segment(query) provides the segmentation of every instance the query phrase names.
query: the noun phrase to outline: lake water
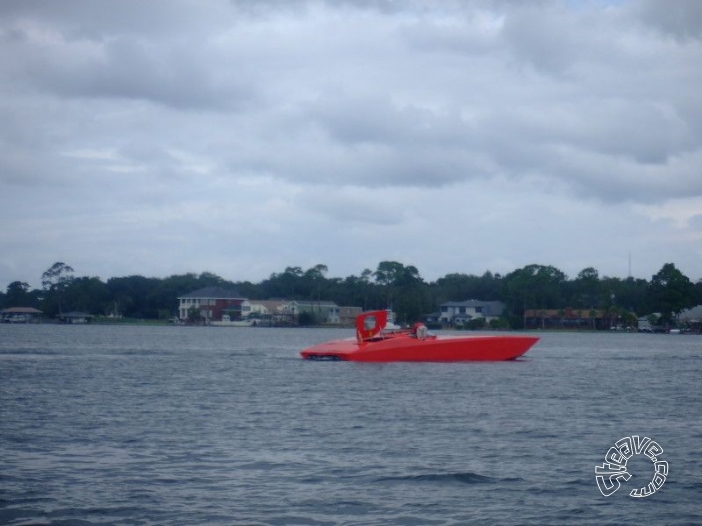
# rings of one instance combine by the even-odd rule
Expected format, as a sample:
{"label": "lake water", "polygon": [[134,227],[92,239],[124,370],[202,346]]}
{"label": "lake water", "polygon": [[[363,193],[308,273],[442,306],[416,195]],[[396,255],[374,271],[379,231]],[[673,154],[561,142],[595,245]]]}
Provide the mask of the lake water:
{"label": "lake water", "polygon": [[[298,352],[313,343],[352,335],[351,330],[113,326],[0,325],[0,525],[282,525],[647,524],[701,524],[702,516],[702,337],[679,335],[548,333],[521,359],[515,362],[440,364],[369,364],[301,361]],[[650,437],[661,445],[670,470],[662,489],[644,499],[629,496],[630,490],[648,485],[654,474],[653,462],[638,454],[628,464],[632,478],[610,497],[602,496],[595,481],[595,468],[618,439],[634,435]]]}

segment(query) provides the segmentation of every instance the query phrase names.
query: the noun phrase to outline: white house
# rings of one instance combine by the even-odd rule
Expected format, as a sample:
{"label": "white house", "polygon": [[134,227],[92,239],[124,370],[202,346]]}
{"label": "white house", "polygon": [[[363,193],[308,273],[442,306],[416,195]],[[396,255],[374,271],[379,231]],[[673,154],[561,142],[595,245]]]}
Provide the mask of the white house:
{"label": "white house", "polygon": [[285,303],[282,309],[285,314],[296,317],[305,312],[315,316],[318,322],[332,324],[340,324],[340,308],[335,302],[321,300],[319,301],[313,301],[293,300]]}
{"label": "white house", "polygon": [[257,318],[276,321],[284,317],[285,316],[284,309],[286,302],[282,300],[250,300],[250,316]]}
{"label": "white house", "polygon": [[682,323],[700,323],[702,320],[702,305],[698,305],[698,306],[681,311],[678,317],[678,321]]}
{"label": "white house", "polygon": [[193,309],[199,312],[200,317],[207,321],[220,321],[225,313],[230,316],[230,319],[236,320],[248,317],[251,309],[250,304],[248,299],[244,298],[235,290],[213,286],[200,289],[179,297],[179,317],[182,321],[187,319],[190,311]]}
{"label": "white house", "polygon": [[499,318],[503,313],[505,307],[503,303],[499,301],[466,300],[459,302],[447,302],[440,305],[440,323],[450,325],[460,325],[474,318],[485,318],[486,322]]}

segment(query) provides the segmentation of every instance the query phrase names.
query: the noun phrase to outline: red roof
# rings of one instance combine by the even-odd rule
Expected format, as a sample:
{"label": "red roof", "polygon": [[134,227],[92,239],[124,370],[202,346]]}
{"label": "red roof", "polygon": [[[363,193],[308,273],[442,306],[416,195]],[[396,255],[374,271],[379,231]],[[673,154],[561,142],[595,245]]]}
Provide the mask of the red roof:
{"label": "red roof", "polygon": [[12,307],[10,308],[4,309],[0,311],[0,314],[42,314],[42,311],[31,307]]}

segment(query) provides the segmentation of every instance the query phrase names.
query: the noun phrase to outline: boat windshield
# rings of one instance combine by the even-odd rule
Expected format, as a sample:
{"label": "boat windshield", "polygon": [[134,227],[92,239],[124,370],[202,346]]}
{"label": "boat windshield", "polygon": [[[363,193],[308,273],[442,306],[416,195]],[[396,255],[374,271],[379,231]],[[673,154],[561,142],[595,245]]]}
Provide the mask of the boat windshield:
{"label": "boat windshield", "polygon": [[387,321],[387,315],[385,311],[372,311],[359,314],[356,320],[356,325],[357,339],[360,341],[372,339],[380,334]]}

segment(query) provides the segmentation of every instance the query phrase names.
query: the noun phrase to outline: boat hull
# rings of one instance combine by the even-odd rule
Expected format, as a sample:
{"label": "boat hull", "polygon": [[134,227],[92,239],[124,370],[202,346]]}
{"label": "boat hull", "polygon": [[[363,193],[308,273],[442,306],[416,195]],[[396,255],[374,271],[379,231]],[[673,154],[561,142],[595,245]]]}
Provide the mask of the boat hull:
{"label": "boat hull", "polygon": [[503,361],[515,359],[527,352],[539,339],[538,337],[510,335],[487,335],[460,337],[437,337],[422,339],[402,335],[372,341],[340,340],[318,344],[301,352],[302,358],[312,360],[335,360],[369,362],[450,362],[473,361]]}

